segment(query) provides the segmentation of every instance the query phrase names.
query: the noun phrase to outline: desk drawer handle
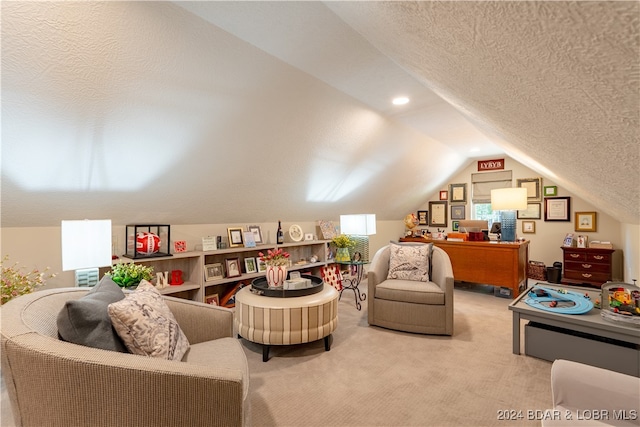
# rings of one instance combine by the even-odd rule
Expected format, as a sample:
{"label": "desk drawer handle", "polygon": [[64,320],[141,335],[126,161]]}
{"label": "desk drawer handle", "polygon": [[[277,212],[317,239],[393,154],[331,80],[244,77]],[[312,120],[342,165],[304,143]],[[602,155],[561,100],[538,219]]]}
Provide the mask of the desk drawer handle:
{"label": "desk drawer handle", "polygon": [[578,258],[582,255],[579,254],[568,254],[573,258]]}
{"label": "desk drawer handle", "polygon": [[586,269],[588,269],[592,267],[592,265],[590,264],[582,264],[582,267]]}
{"label": "desk drawer handle", "polygon": [[592,256],[597,260],[600,260],[604,259],[604,256],[596,255]]}
{"label": "desk drawer handle", "polygon": [[583,277],[588,278],[592,277],[592,274],[587,273],[583,273],[582,275]]}

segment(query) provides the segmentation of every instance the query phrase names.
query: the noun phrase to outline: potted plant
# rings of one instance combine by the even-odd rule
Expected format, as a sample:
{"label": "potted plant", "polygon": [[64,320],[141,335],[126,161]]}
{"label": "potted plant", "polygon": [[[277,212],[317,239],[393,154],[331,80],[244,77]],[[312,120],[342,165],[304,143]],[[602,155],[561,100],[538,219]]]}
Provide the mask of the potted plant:
{"label": "potted plant", "polygon": [[289,262],[289,258],[290,254],[286,252],[283,249],[279,248],[275,250],[268,250],[267,255],[262,252],[258,253],[260,261],[264,262],[267,266],[266,273],[266,277],[269,287],[277,288],[282,287],[287,277],[287,266]]}
{"label": "potted plant", "polygon": [[126,263],[120,263],[113,265],[110,272],[105,273],[105,275],[109,275],[113,281],[122,287],[129,288],[138,285],[143,280],[151,281],[153,277],[153,267],[150,267],[132,262],[128,262]]}
{"label": "potted plant", "polygon": [[337,248],[336,254],[334,259],[338,262],[349,262],[350,260],[349,248],[355,246],[355,241],[348,236],[344,234],[340,234],[332,239],[332,242]]}
{"label": "potted plant", "polygon": [[43,273],[37,269],[24,273],[24,267],[18,267],[18,262],[13,263],[10,267],[4,266],[10,257],[5,256],[0,263],[2,267],[1,286],[1,296],[0,305],[4,304],[14,298],[26,294],[33,292],[37,288],[45,284],[45,278],[50,278],[55,277],[55,274],[47,274],[48,266]]}

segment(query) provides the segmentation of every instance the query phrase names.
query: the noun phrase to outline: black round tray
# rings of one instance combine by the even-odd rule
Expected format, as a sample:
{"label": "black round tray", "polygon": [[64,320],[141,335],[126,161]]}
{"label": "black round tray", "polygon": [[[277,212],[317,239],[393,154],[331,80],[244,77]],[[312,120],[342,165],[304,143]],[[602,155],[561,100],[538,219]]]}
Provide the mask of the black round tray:
{"label": "black round tray", "polygon": [[266,277],[255,278],[252,282],[252,291],[261,295],[272,297],[278,297],[283,298],[305,296],[314,294],[323,290],[323,279],[309,275],[300,275],[304,278],[310,279],[313,287],[301,289],[283,289],[269,288]]}

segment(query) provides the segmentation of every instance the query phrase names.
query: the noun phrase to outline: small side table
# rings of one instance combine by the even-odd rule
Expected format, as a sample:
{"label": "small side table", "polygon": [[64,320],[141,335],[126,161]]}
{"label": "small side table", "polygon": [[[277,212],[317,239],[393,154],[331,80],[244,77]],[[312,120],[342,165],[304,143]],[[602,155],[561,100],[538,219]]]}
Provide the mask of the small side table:
{"label": "small side table", "polygon": [[349,266],[350,274],[351,278],[343,278],[343,288],[340,292],[340,299],[345,289],[353,290],[355,299],[356,309],[361,310],[361,301],[366,301],[366,294],[358,289],[363,277],[364,270],[363,265],[370,263],[367,261],[336,261],[337,264]]}

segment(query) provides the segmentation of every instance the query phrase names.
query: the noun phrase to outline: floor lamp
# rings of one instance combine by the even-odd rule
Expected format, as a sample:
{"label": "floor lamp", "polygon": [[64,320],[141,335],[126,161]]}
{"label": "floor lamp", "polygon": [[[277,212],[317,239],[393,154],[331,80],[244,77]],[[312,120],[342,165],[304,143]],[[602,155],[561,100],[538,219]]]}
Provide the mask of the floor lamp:
{"label": "floor lamp", "polygon": [[111,248],[111,220],[62,220],[61,225],[62,259],[62,271],[75,270],[75,280],[76,286],[95,286],[99,280],[99,272],[98,267],[111,266],[112,259]]}
{"label": "floor lamp", "polygon": [[376,234],[376,218],[375,214],[356,214],[352,215],[340,215],[340,231],[342,234],[349,235],[351,239],[355,240],[356,244],[353,249],[353,253],[359,252],[361,255],[361,261],[369,261],[369,235],[373,235]]}
{"label": "floor lamp", "polygon": [[519,188],[504,188],[491,190],[491,206],[494,211],[501,211],[501,241],[512,242],[516,242],[516,211],[527,209],[527,188],[517,187]]}

